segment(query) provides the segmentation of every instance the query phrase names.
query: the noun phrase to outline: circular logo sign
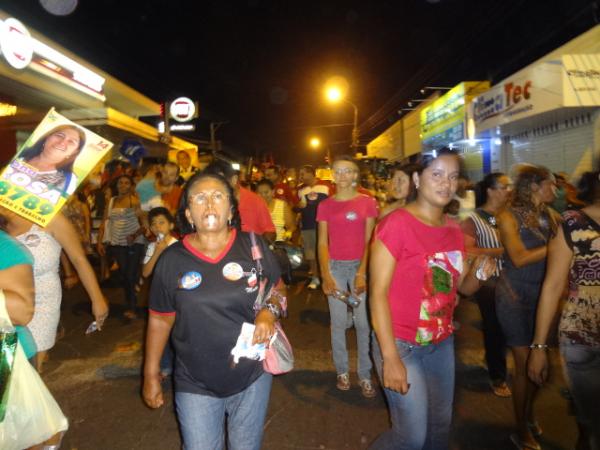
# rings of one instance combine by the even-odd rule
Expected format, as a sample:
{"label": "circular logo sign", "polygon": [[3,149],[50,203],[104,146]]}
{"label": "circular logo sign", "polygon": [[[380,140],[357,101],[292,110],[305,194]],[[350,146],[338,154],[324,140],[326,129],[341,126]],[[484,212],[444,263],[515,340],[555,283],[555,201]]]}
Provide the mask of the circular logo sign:
{"label": "circular logo sign", "polygon": [[195,104],[191,99],[184,97],[180,97],[171,102],[169,109],[171,117],[175,120],[179,122],[186,122],[190,120],[195,117],[196,113],[196,108]]}
{"label": "circular logo sign", "polygon": [[235,262],[230,262],[224,266],[222,271],[224,278],[230,281],[235,281],[239,280],[244,276],[244,272],[242,266]]}
{"label": "circular logo sign", "polygon": [[33,53],[33,43],[29,32],[25,26],[19,21],[13,18],[8,18],[0,25],[0,48],[5,58],[10,65],[17,69],[23,69],[28,66],[32,59]]}

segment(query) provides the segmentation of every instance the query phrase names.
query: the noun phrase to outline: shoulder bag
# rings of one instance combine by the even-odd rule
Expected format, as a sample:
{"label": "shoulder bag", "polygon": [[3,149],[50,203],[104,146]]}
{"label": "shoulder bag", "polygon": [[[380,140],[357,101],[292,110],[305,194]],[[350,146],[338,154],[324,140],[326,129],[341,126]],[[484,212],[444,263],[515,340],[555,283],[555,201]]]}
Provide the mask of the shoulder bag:
{"label": "shoulder bag", "polygon": [[[263,367],[266,372],[276,375],[283,374],[289,372],[293,369],[294,361],[293,351],[289,340],[284,332],[279,319],[275,324],[275,333],[267,348],[263,362]],[[273,284],[270,288],[269,295],[265,295],[265,291],[268,280],[264,275],[261,262],[262,258],[262,252],[257,243],[256,237],[254,233],[250,233],[250,237],[252,245],[251,249],[253,260],[256,262],[259,285],[259,291],[254,305],[254,309],[256,314],[264,307],[271,296],[271,292],[274,288]],[[281,301],[281,306],[282,312],[287,312],[287,305],[285,301]]]}

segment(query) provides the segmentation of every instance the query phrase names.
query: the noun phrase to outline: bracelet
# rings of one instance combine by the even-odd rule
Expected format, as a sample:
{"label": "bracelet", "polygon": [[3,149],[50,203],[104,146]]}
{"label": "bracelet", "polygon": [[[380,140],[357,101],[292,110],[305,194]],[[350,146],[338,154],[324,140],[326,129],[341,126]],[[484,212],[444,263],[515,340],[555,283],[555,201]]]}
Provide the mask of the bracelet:
{"label": "bracelet", "polygon": [[528,347],[531,349],[539,349],[546,350],[548,347],[548,345],[546,344],[533,343]]}
{"label": "bracelet", "polygon": [[278,306],[270,302],[267,302],[263,308],[263,309],[267,309],[275,318],[275,320],[279,320],[281,316],[281,308]]}
{"label": "bracelet", "polygon": [[356,272],[355,277],[360,277],[366,279],[367,277],[367,275],[365,274],[357,273]]}

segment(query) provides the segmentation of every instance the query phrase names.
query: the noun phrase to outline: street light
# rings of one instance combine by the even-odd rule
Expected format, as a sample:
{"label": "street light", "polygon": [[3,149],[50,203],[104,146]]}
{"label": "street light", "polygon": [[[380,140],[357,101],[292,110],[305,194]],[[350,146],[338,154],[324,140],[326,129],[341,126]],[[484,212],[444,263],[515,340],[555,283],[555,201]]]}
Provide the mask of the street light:
{"label": "street light", "polygon": [[311,148],[316,149],[320,148],[321,144],[321,142],[320,138],[316,137],[312,137],[309,141],[309,144]]}
{"label": "street light", "polygon": [[354,111],[354,116],[352,134],[352,142],[351,146],[355,153],[358,149],[359,143],[358,116],[358,110],[357,106],[346,98],[346,96],[348,89],[348,82],[342,77],[333,77],[326,83],[324,91],[325,97],[330,103],[336,103],[343,102],[352,106]]}

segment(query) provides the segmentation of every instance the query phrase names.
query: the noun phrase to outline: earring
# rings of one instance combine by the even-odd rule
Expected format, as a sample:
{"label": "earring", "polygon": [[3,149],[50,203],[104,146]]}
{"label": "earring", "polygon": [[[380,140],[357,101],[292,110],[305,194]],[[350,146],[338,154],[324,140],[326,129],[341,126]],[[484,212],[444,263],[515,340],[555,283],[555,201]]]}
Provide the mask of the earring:
{"label": "earring", "polygon": [[233,226],[232,225],[232,221],[230,217],[227,222],[228,226],[229,227]]}
{"label": "earring", "polygon": [[193,221],[190,221],[189,223],[192,230],[193,232],[195,229],[195,225]]}

